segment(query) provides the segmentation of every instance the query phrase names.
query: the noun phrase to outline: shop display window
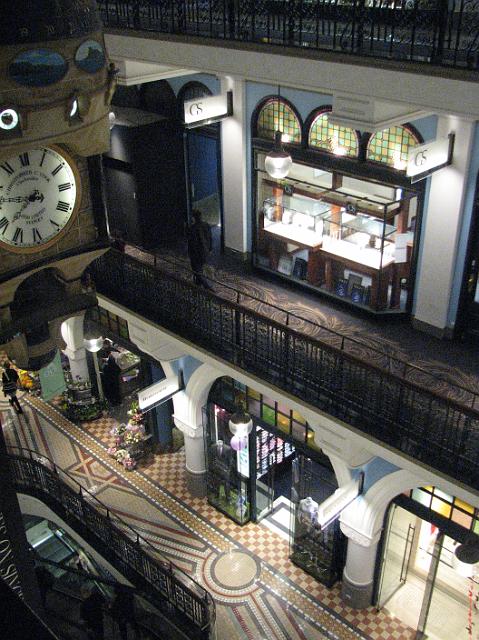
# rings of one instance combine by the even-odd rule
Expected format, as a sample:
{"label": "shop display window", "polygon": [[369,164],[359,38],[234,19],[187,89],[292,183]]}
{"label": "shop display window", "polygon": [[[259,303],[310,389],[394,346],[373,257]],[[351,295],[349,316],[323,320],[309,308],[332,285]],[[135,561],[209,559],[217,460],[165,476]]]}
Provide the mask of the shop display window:
{"label": "shop display window", "polygon": [[[276,181],[264,172],[264,155],[258,152],[256,156],[257,184],[255,266],[272,272],[360,307],[377,312],[405,312],[410,294],[411,267],[416,230],[417,198],[413,192],[316,169],[295,164],[286,180]],[[332,184],[341,185],[331,189]]]}
{"label": "shop display window", "polygon": [[210,403],[204,412],[205,430],[205,448],[207,472],[207,497],[210,504],[241,525],[245,524],[251,519],[250,508],[249,461],[249,444],[247,438],[234,441],[229,429],[228,424],[231,413],[214,403]]}
{"label": "shop display window", "polygon": [[344,559],[344,540],[339,528],[339,521],[335,521],[325,529],[321,529],[317,520],[319,505],[328,497],[333,494],[337,486],[336,482],[327,480],[321,472],[320,467],[308,458],[300,455],[293,461],[293,481],[291,493],[291,506],[290,557],[293,562],[326,586],[331,587],[339,579]]}

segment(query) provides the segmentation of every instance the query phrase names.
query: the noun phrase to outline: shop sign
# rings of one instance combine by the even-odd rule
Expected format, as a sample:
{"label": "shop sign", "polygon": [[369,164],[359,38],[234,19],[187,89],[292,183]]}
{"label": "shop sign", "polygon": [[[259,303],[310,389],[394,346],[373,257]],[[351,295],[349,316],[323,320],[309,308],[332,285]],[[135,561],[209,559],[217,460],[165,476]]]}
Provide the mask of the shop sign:
{"label": "shop sign", "polygon": [[358,477],[352,480],[344,486],[336,490],[332,495],[319,505],[317,516],[317,522],[321,529],[325,528],[340,516],[341,512],[357,498],[362,493],[364,474],[361,472]]}
{"label": "shop sign", "polygon": [[232,115],[233,111],[232,91],[229,91],[224,94],[202,97],[188,101],[184,103],[184,119],[185,125],[189,128],[210,124],[221,120]]}
{"label": "shop sign", "polygon": [[57,350],[55,357],[50,363],[39,371],[39,378],[41,389],[41,395],[44,400],[48,401],[64,392],[67,387],[61,362],[61,358],[59,350]]}
{"label": "shop sign", "polygon": [[171,376],[153,384],[138,392],[138,398],[139,408],[142,412],[146,412],[165,402],[178,392],[184,389],[183,374],[181,369],[177,376]]}
{"label": "shop sign", "polygon": [[416,146],[409,151],[406,174],[410,178],[412,183],[416,182],[423,179],[442,168],[452,163],[454,140],[454,134],[450,133],[447,138],[438,139],[431,142]]}

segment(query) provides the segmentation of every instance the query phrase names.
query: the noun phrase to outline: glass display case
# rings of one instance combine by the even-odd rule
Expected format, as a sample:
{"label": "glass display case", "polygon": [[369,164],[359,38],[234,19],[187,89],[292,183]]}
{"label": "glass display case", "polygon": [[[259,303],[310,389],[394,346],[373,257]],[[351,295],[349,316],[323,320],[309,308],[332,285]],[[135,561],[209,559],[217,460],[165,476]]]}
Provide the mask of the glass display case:
{"label": "glass display case", "polygon": [[275,181],[258,171],[259,179],[257,193],[256,238],[254,257],[255,266],[272,272],[351,303],[378,312],[406,309],[410,271],[414,240],[417,203],[413,193],[356,179],[341,177],[341,187],[333,189],[306,183],[289,176],[287,180]]}
{"label": "glass display case", "polygon": [[231,414],[223,408],[212,403],[204,411],[204,423],[205,451],[207,474],[207,497],[210,504],[241,525],[245,524],[250,521],[249,445],[248,438],[234,440],[228,426],[229,419]]}

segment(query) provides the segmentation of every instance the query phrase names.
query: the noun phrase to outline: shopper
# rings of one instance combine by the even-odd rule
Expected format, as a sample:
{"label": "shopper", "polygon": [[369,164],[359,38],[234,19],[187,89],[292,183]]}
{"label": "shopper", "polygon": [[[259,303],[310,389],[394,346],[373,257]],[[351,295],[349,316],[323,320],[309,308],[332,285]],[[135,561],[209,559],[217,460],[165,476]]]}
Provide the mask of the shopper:
{"label": "shopper", "polygon": [[122,640],[127,640],[128,636],[128,624],[134,633],[136,633],[136,625],[134,605],[134,596],[132,590],[129,588],[117,585],[115,588],[115,596],[111,606],[111,613],[113,618],[118,626],[120,636]]}
{"label": "shopper", "polygon": [[117,364],[113,355],[110,354],[102,372],[102,379],[103,389],[105,396],[110,403],[115,406],[121,404],[120,383],[120,379],[121,369]]}
{"label": "shopper", "polygon": [[212,235],[210,226],[202,220],[202,215],[200,210],[192,210],[193,223],[189,225],[187,232],[188,253],[192,269],[194,273],[194,282],[208,289],[212,288],[203,274],[203,270],[208,256],[212,249]]}
{"label": "shopper", "polygon": [[93,587],[88,596],[80,605],[80,617],[85,623],[89,636],[95,640],[103,640],[104,634],[103,608],[105,601],[103,597],[96,587]]}
{"label": "shopper", "polygon": [[8,398],[9,402],[14,408],[17,414],[22,414],[23,412],[16,394],[18,386],[19,377],[17,371],[11,367],[10,362],[6,361],[4,364],[4,370],[2,374],[2,388],[3,392]]}
{"label": "shopper", "polygon": [[43,608],[46,609],[46,600],[48,592],[53,586],[54,582],[54,577],[48,569],[42,565],[35,565],[35,572],[37,580],[41,598]]}

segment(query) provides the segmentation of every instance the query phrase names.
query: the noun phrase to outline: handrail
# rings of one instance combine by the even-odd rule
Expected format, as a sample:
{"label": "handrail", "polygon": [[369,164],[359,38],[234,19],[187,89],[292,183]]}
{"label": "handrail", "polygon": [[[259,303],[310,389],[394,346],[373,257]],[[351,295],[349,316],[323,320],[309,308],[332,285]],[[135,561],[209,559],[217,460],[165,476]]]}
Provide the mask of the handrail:
{"label": "handrail", "polygon": [[369,355],[345,351],[343,345],[335,346],[303,334],[291,327],[287,327],[248,308],[227,300],[168,273],[163,272],[121,253],[109,252],[92,264],[91,270],[98,292],[146,317],[161,326],[282,389],[356,429],[401,452],[471,486],[479,488],[479,410],[468,407],[456,399],[446,398],[436,391],[422,387],[417,381],[401,378],[363,357]]}
{"label": "handrail", "polygon": [[477,70],[479,66],[479,7],[477,2],[469,0],[290,0],[257,0],[253,2],[240,2],[234,0],[96,0],[104,27],[199,37],[219,40],[253,43],[266,47],[270,45],[321,51],[430,65]]}
{"label": "handrail", "polygon": [[[291,326],[291,319],[306,323],[312,327],[313,335],[323,333],[338,341],[330,343],[344,351],[349,343],[355,346],[358,350],[365,349],[369,352],[375,354],[375,362],[379,364],[384,360],[386,364],[385,370],[390,373],[405,380],[413,380],[419,378],[419,386],[430,389],[425,380],[436,382],[436,387],[441,387],[447,383],[449,390],[448,394],[441,393],[441,395],[453,399],[472,408],[479,407],[479,392],[459,383],[450,381],[444,377],[428,371],[423,367],[409,362],[369,344],[360,338],[347,336],[318,322],[282,308],[247,292],[242,291],[235,287],[220,281],[206,274],[201,274],[204,278],[218,287],[222,287],[232,293],[236,304],[241,305],[248,299],[258,303],[263,307],[267,307],[284,316],[286,326]],[[137,251],[150,255],[154,258],[153,267],[158,268],[158,260],[170,265],[176,269],[180,266],[188,273],[194,273],[179,261],[175,261],[165,255],[143,249],[128,241],[126,247],[131,246]],[[469,406],[465,400],[470,398]],[[268,316],[260,311],[260,315]],[[304,334],[309,335],[304,331],[299,331]]]}
{"label": "handrail", "polygon": [[[122,564],[122,571],[128,570],[131,575],[140,577],[145,585],[154,592],[156,597],[176,610],[177,618],[185,618],[182,626],[196,629],[196,638],[207,638],[215,617],[215,606],[211,595],[192,578],[169,560],[153,558],[162,556],[153,545],[113,512],[66,471],[57,466],[55,462],[43,454],[26,448],[7,445],[7,458],[11,478],[17,490],[24,490],[40,494],[56,504],[66,519],[73,519],[102,545],[106,545],[108,552],[116,556],[117,564]],[[60,474],[64,475],[68,482],[61,479]],[[158,606],[156,599],[153,603]]]}

